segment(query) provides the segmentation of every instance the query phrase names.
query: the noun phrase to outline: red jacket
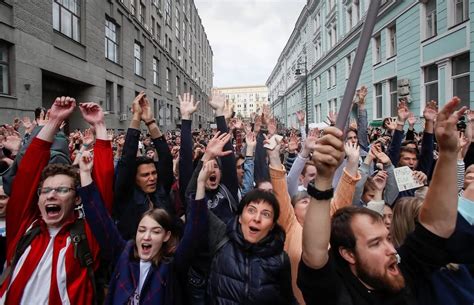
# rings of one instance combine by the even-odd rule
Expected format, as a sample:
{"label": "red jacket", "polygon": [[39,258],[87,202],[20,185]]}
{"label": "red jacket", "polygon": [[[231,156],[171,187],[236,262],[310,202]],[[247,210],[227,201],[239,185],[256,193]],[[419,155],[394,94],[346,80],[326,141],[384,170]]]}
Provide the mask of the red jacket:
{"label": "red jacket", "polygon": [[[41,226],[41,232],[31,243],[31,248],[26,249],[12,274],[12,278],[8,278],[0,288],[0,297],[6,297],[5,304],[21,304],[23,293],[29,282],[32,274],[36,269],[51,239],[49,232],[40,215],[37,204],[38,199],[36,193],[42,170],[48,164],[51,143],[35,138],[30,145],[20,165],[12,187],[12,192],[6,214],[7,248],[7,265],[11,264],[18,241],[33,224]],[[87,274],[87,269],[81,267],[78,260],[74,258],[74,247],[70,240],[69,226],[76,220],[71,218],[61,229],[54,239],[52,254],[50,285],[46,284],[45,288],[49,287],[49,305],[76,304],[93,304],[93,288]],[[96,181],[102,196],[105,202],[111,203],[113,175],[113,160],[110,142],[97,140],[95,151],[94,176],[102,175]],[[85,223],[85,231],[95,263],[94,268],[98,267],[99,246],[92,233],[86,221]],[[106,178],[103,173],[112,174]],[[42,287],[37,287],[39,293]]]}

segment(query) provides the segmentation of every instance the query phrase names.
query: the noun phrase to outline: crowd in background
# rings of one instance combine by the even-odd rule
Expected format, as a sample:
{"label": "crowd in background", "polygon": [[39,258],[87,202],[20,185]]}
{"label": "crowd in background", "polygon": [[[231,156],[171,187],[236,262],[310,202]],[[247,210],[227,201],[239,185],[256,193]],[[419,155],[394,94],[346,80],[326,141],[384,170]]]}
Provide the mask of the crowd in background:
{"label": "crowd in background", "polygon": [[[140,93],[131,103],[132,118],[126,133],[107,129],[102,108],[97,103],[77,102],[73,97],[58,97],[50,109],[37,108],[33,117],[18,118],[0,127],[0,262],[3,273],[0,284],[0,304],[470,304],[474,302],[474,112],[458,107],[459,99],[453,98],[440,109],[435,101],[427,102],[421,117],[416,117],[402,99],[398,106],[397,117],[384,119],[381,127],[369,127],[365,100],[367,88],[363,86],[355,94],[352,115],[343,131],[334,127],[338,114],[330,113],[325,123],[309,129],[303,110],[296,113],[300,125],[289,128],[280,126],[267,106],[247,120],[237,118],[225,96],[216,91],[208,102],[215,112],[216,128],[193,129],[191,119],[200,104],[190,93],[179,96],[181,120],[180,130],[160,130],[145,93]],[[89,129],[66,131],[68,117],[78,108]],[[400,189],[401,168],[409,172],[412,187]]]}

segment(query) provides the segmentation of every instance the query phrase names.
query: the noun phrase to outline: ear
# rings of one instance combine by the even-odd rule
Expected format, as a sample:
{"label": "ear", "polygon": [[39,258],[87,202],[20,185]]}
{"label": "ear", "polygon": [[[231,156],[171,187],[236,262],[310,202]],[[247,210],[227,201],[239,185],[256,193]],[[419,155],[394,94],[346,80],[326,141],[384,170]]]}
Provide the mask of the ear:
{"label": "ear", "polygon": [[349,264],[353,265],[356,263],[355,254],[352,250],[346,249],[348,248],[339,247],[339,253]]}
{"label": "ear", "polygon": [[76,196],[74,202],[75,206],[79,206],[82,202],[82,200],[80,196]]}
{"label": "ear", "polygon": [[168,242],[169,238],[170,240],[171,235],[171,231],[167,231],[164,239],[164,242]]}
{"label": "ear", "polygon": [[239,215],[238,222],[239,220],[239,224],[242,224],[241,219],[242,215]]}

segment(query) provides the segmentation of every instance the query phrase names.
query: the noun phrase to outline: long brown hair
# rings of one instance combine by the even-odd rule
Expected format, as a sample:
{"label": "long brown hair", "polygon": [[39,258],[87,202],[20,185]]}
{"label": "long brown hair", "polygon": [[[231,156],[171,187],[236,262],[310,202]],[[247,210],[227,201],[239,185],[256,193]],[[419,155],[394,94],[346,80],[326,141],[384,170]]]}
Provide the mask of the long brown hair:
{"label": "long brown hair", "polygon": [[[156,209],[151,209],[145,212],[140,219],[140,222],[144,217],[149,216],[154,220],[161,225],[166,232],[170,231],[171,233],[170,237],[167,241],[163,243],[161,248],[155,257],[152,258],[152,263],[157,266],[162,261],[169,261],[176,250],[179,242],[179,238],[174,225],[172,218],[166,210],[159,208],[154,208]],[[134,237],[134,257],[139,259],[137,245]]]}
{"label": "long brown hair", "polygon": [[422,206],[423,200],[422,198],[414,197],[405,197],[400,199],[395,203],[393,211],[393,217],[391,225],[391,235],[394,246],[398,247],[402,245],[407,235],[415,230],[415,223],[418,218],[421,206]]}

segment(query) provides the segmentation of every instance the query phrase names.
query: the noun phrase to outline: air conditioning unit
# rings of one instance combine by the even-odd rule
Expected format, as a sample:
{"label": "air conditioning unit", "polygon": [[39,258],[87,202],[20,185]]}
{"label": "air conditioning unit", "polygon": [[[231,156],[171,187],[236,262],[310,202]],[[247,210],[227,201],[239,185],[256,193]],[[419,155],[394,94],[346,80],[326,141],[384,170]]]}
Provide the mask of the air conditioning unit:
{"label": "air conditioning unit", "polygon": [[127,113],[121,113],[119,119],[121,121],[127,121],[128,117],[127,118]]}

